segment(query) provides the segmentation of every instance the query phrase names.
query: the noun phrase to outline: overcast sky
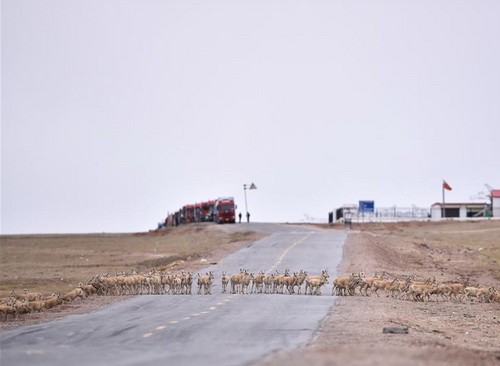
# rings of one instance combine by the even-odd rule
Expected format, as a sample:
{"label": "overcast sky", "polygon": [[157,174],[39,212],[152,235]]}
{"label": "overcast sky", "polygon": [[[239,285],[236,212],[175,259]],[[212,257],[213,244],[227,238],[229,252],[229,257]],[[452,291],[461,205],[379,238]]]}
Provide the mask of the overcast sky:
{"label": "overcast sky", "polygon": [[289,1],[126,1],[94,1],[2,0],[1,19],[2,56],[1,65],[1,233],[126,232],[150,230],[169,213],[187,204],[224,196],[235,196],[240,211],[245,211],[243,184],[255,183],[258,190],[247,191],[249,210],[254,221],[301,221],[307,216],[324,219],[336,207],[361,200],[374,200],[377,207],[418,205],[426,208],[441,200],[442,178],[452,186],[446,201],[470,201],[470,197],[485,189],[484,182],[500,189],[500,1]]}

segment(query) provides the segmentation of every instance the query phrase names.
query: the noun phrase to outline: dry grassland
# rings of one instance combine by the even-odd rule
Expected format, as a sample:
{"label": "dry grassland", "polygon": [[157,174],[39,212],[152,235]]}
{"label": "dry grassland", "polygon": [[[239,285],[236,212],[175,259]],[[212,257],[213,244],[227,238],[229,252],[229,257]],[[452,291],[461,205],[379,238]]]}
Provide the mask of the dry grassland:
{"label": "dry grassland", "polygon": [[[500,364],[500,304],[467,300],[457,301],[433,301],[418,302],[407,299],[394,299],[382,291],[379,298],[374,294],[368,297],[359,295],[339,297],[317,334],[307,347],[297,350],[279,352],[256,364],[263,366],[287,365],[296,366],[307,364],[322,365],[420,365],[465,366],[474,365],[495,366]],[[363,270],[368,276],[385,271],[391,278],[410,275],[423,279],[434,277],[440,283],[468,277],[472,285],[492,286],[500,290],[500,221],[496,220],[479,221],[457,221],[354,225],[344,247],[343,259],[338,271],[340,276]],[[383,327],[402,327],[409,328],[408,334],[382,334]]]}
{"label": "dry grassland", "polygon": [[32,292],[40,292],[46,295],[57,292],[65,293],[96,275],[106,273],[113,275],[121,271],[129,272],[133,269],[139,272],[145,272],[155,268],[159,269],[194,268],[201,258],[206,258],[208,262],[217,261],[222,254],[235,249],[244,244],[262,237],[262,235],[251,231],[230,230],[222,226],[197,224],[189,226],[176,228],[155,232],[132,234],[92,234],[70,235],[8,235],[0,236],[0,297],[6,297],[13,290],[20,294],[25,288]]}

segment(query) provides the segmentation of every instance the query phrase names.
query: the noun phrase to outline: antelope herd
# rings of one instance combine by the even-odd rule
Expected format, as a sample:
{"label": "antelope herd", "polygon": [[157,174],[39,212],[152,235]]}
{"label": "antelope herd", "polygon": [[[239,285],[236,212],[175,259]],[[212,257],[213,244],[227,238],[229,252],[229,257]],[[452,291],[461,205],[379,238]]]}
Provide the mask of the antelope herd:
{"label": "antelope herd", "polygon": [[334,279],[333,284],[332,295],[344,296],[355,295],[357,288],[360,295],[369,296],[369,291],[380,297],[379,291],[384,291],[387,297],[399,299],[418,301],[454,301],[459,302],[465,300],[484,302],[500,302],[500,293],[493,286],[485,287],[480,287],[479,284],[472,286],[468,278],[454,280],[439,284],[434,276],[424,280],[418,280],[414,276],[396,277],[390,280],[384,271],[380,276],[366,277],[364,271],[357,274],[354,273],[347,277],[339,277]]}
{"label": "antelope herd", "polygon": [[[93,277],[64,295],[56,294],[46,297],[39,293],[30,293],[26,288],[21,295],[12,291],[9,297],[0,302],[0,313],[4,322],[10,316],[16,319],[21,315],[37,312],[79,299],[83,299],[94,294],[106,296],[137,295],[191,295],[195,277],[192,272],[184,271],[175,273],[153,270],[145,274],[139,274],[134,271],[127,273],[122,272],[115,275],[103,274]],[[379,297],[383,293],[388,297],[417,301],[459,301],[500,302],[500,293],[493,287],[472,286],[467,278],[438,284],[434,277],[419,281],[413,276],[397,277],[390,279],[385,272],[378,276],[366,277],[364,271],[345,277],[334,278],[331,295],[342,296],[352,296],[358,294],[369,297],[372,292]],[[329,282],[329,275],[326,269],[318,275],[311,275],[303,270],[293,273],[287,268],[282,275],[278,269],[273,273],[266,271],[254,273],[241,268],[238,273],[229,275],[224,270],[221,275],[221,293],[229,292],[233,294],[288,294],[321,295],[321,288]],[[198,273],[196,277],[197,295],[211,295],[215,277],[214,271],[203,274]]]}

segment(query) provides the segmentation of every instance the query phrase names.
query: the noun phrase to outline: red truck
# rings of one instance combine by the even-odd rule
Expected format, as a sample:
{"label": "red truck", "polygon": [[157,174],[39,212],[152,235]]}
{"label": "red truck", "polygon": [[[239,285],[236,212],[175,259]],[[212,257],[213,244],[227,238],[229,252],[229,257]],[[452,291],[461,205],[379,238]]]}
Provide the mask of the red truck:
{"label": "red truck", "polygon": [[209,200],[211,201],[203,202],[201,204],[201,212],[200,217],[202,222],[209,222],[213,221],[215,200]]}
{"label": "red truck", "polygon": [[190,204],[183,207],[184,224],[185,223],[191,223],[196,222],[195,215],[195,206],[194,204]]}
{"label": "red truck", "polygon": [[215,201],[214,208],[214,222],[219,223],[236,223],[236,216],[235,209],[237,208],[234,202],[234,197],[220,197]]}

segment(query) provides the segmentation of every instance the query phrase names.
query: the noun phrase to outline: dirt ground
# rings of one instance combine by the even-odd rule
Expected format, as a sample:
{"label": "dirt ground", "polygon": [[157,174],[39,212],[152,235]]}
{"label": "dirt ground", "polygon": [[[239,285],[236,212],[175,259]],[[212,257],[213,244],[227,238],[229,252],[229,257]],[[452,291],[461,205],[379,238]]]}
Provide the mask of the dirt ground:
{"label": "dirt ground", "polygon": [[[283,365],[291,366],[308,364],[319,365],[462,365],[500,365],[500,303],[432,301],[421,302],[394,299],[383,294],[366,297],[358,295],[340,297],[312,341],[303,349],[278,352],[258,364],[262,366]],[[500,221],[475,222],[416,223],[398,224],[368,224],[353,227],[344,248],[344,254],[338,275],[346,275],[363,270],[369,275],[386,271],[390,277],[413,274],[421,278],[435,277],[441,282],[453,280],[460,276],[470,277],[472,283],[500,288]],[[383,327],[408,327],[408,334],[382,334]]]}
{"label": "dirt ground", "polygon": [[[280,365],[387,365],[500,365],[500,303],[434,301],[418,302],[394,299],[382,293],[380,297],[359,295],[339,297],[311,342],[304,348],[276,353],[257,364],[265,366]],[[56,288],[70,289],[92,275],[105,272],[128,271],[133,268],[143,271],[152,268],[190,269],[195,271],[207,262],[216,262],[229,253],[264,235],[259,233],[238,230],[237,226],[226,227],[202,226],[180,228],[166,232],[116,236],[104,235],[63,236],[59,239],[45,236],[0,236],[1,266],[0,295],[5,296],[14,288],[19,291],[26,287],[46,293]],[[459,276],[470,277],[471,283],[500,288],[500,221],[471,221],[463,222],[448,221],[440,222],[354,225],[350,231],[338,276],[363,271],[368,275],[385,271],[391,277],[411,274],[423,279],[435,276],[439,283],[454,280]],[[29,315],[14,321],[0,322],[0,330],[52,320],[67,315],[92,311],[124,297],[93,296],[40,313]],[[383,327],[409,327],[409,334],[382,334]],[[321,230],[343,230],[343,227],[317,226]],[[57,252],[57,256],[48,255]]]}
{"label": "dirt ground", "polygon": [[[119,272],[128,272],[135,270],[140,273],[146,273],[152,269],[167,270],[174,272],[182,270],[196,272],[211,263],[218,263],[219,259],[266,235],[251,230],[243,225],[224,225],[194,224],[192,225],[134,234],[5,235],[0,236],[0,299],[5,300],[12,290],[21,295],[24,289],[48,296],[53,293],[64,294],[78,286],[80,282],[86,283],[91,277],[108,272],[112,276]],[[23,315],[16,319],[10,318],[6,321],[0,320],[0,332],[17,327],[51,321],[69,315],[87,313],[114,302],[128,298],[128,296],[90,296],[85,299],[63,304],[42,312]]]}

